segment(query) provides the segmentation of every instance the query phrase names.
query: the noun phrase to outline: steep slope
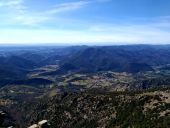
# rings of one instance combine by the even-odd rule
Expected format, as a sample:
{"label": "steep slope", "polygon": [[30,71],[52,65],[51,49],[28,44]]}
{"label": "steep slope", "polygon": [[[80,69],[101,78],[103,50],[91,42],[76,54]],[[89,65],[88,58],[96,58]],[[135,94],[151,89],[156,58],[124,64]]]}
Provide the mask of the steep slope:
{"label": "steep slope", "polygon": [[32,62],[23,58],[16,56],[11,56],[7,57],[1,57],[0,60],[0,71],[1,69],[0,75],[1,79],[4,78],[11,78],[12,75],[15,78],[19,76],[21,76],[27,72],[27,70],[29,70],[35,67],[36,65]]}
{"label": "steep slope", "polygon": [[28,72],[37,66],[35,63],[29,60],[23,58],[19,56],[9,56],[5,57],[0,57],[0,86],[2,86],[10,83],[15,80],[20,79],[25,79]]}

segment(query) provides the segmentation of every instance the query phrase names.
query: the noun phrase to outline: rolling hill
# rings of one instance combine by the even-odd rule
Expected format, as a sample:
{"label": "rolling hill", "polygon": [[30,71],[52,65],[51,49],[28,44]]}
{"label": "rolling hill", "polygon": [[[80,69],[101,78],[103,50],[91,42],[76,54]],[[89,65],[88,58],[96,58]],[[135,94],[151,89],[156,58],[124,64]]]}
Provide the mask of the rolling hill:
{"label": "rolling hill", "polygon": [[71,71],[82,72],[89,72],[106,71],[125,72],[134,73],[152,70],[154,66],[165,65],[170,63],[170,52],[169,47],[157,46],[152,46],[138,45],[136,46],[123,46],[93,47],[89,47],[80,51],[79,51],[71,56],[66,60],[61,61],[60,64],[60,69],[55,72],[59,73]]}

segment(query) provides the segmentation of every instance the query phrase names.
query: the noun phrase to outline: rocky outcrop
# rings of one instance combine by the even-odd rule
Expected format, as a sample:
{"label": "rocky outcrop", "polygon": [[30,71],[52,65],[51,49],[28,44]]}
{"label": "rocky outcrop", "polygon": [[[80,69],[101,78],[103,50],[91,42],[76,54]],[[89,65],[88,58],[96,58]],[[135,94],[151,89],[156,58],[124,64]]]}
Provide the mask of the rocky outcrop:
{"label": "rocky outcrop", "polygon": [[34,124],[27,128],[49,128],[50,126],[47,120],[43,120],[39,122],[37,123],[39,124]]}

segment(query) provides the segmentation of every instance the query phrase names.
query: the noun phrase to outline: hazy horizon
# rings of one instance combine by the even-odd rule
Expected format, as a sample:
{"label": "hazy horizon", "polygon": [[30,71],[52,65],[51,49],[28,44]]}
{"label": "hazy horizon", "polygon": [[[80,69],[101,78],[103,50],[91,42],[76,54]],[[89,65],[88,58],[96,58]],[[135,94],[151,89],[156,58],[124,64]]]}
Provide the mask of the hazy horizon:
{"label": "hazy horizon", "polygon": [[50,47],[54,47],[52,46],[57,47],[70,47],[74,46],[72,47],[76,46],[75,47],[79,46],[82,47],[80,46],[95,47],[100,47],[107,46],[105,47],[110,46],[170,46],[170,44],[166,43],[168,44],[148,44],[146,43],[142,44],[138,43],[124,44],[126,43],[122,44],[124,43],[120,44],[116,43],[117,44],[111,43],[113,44],[104,44],[106,43],[101,44],[95,43],[97,44],[93,43],[95,44],[86,44],[88,43],[84,44],[75,44],[73,43],[71,44],[67,43],[69,44],[65,43],[35,43],[27,44],[29,43],[25,44],[27,43],[23,44],[25,43],[21,44],[16,44],[10,43],[12,44],[0,44],[0,47],[21,47],[19,46],[24,47],[35,47],[33,46],[38,47],[36,46],[41,47],[46,47],[44,46]]}

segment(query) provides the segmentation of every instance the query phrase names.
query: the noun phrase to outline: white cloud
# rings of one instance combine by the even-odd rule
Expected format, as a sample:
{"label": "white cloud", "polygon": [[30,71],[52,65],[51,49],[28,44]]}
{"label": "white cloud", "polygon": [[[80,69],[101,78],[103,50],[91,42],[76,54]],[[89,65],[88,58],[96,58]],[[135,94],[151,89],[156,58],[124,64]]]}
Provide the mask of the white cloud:
{"label": "white cloud", "polygon": [[[58,4],[45,7],[43,11],[41,10],[35,9],[31,11],[29,9],[31,8],[24,3],[28,0],[0,0],[0,7],[2,8],[0,11],[3,9],[5,9],[6,13],[5,13],[8,18],[8,19],[3,19],[4,22],[6,20],[16,23],[27,25],[35,25],[49,21],[53,21],[58,18],[58,15],[56,14],[67,13],[65,12],[75,11],[80,9],[90,4],[95,3],[101,3],[111,1],[109,0],[96,0],[92,1],[88,0],[82,0],[70,2],[65,2]],[[0,18],[2,18],[1,15]],[[2,17],[4,18],[4,16]]]}
{"label": "white cloud", "polygon": [[24,0],[1,0],[0,3],[0,7],[6,7],[4,6],[9,7],[16,6],[20,5],[23,1]]}
{"label": "white cloud", "polygon": [[53,14],[63,12],[71,11],[79,9],[90,3],[89,1],[77,1],[75,2],[70,2],[58,4],[53,8],[46,11],[45,13],[49,14]]}
{"label": "white cloud", "polygon": [[49,20],[49,18],[44,16],[38,15],[36,16],[35,14],[31,16],[26,14],[24,15],[17,16],[13,19],[16,19],[14,20],[20,22],[25,25],[29,25],[33,26],[39,23],[44,22]]}
{"label": "white cloud", "polygon": [[0,30],[0,34],[1,36],[0,41],[1,45],[3,43],[19,43],[23,44],[27,43],[62,43],[77,44],[81,43],[88,44],[94,43],[98,44],[105,43],[111,44],[111,43],[115,44],[120,43],[125,44],[134,43],[138,43],[143,44],[141,43],[156,44],[163,44],[170,43],[170,32],[166,31],[157,30],[155,29],[151,30],[151,28],[146,29],[146,28],[141,29],[143,28],[133,26],[121,28],[123,30],[114,30],[105,32],[99,31],[100,32],[85,30],[74,31],[70,30],[65,30],[45,29],[29,29],[31,30],[25,29],[8,29]]}
{"label": "white cloud", "polygon": [[96,2],[100,2],[103,3],[107,2],[111,2],[113,0],[96,0]]}
{"label": "white cloud", "polygon": [[132,24],[121,25],[119,24],[110,24],[98,25],[94,25],[89,28],[89,32],[90,31],[94,33],[99,33],[99,34],[103,33],[105,35],[114,35],[111,37],[115,37],[116,35],[116,38],[109,38],[111,43],[111,41],[116,42],[116,41],[119,42],[129,43],[127,42],[136,43],[154,43],[152,44],[159,43],[170,43],[170,30],[166,28],[170,27],[169,26],[169,24],[162,22],[152,22],[154,23]]}
{"label": "white cloud", "polygon": [[[42,23],[47,21],[54,20],[56,16],[56,14],[60,13],[64,13],[70,11],[72,11],[80,9],[89,3],[91,2],[87,1],[79,1],[73,2],[61,3],[54,6],[51,5],[50,7],[45,7],[43,11],[41,10],[39,10],[29,11],[29,9],[31,7],[27,7],[25,4],[25,0],[1,0],[0,3],[0,7],[4,8],[6,12],[6,16],[11,19],[12,22],[17,22],[26,25],[35,25],[39,23]],[[9,19],[5,19],[8,20],[9,22]]]}
{"label": "white cloud", "polygon": [[9,11],[13,12],[14,11],[18,12],[22,12],[27,8],[23,5],[24,1],[25,0],[1,0],[0,3],[0,7],[3,9],[4,8],[8,10]]}

